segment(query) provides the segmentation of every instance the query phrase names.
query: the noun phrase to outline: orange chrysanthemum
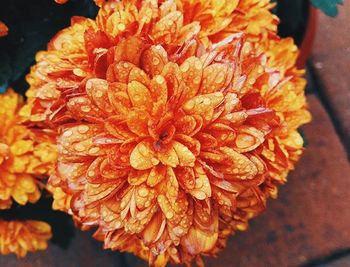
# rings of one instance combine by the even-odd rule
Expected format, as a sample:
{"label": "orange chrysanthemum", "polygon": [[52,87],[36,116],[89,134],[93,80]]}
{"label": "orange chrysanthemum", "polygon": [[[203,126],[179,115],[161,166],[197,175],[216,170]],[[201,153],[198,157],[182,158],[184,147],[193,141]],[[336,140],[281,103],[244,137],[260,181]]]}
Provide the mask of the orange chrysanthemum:
{"label": "orange chrysanthemum", "polygon": [[0,254],[6,255],[11,253],[15,253],[19,257],[24,257],[28,252],[34,252],[40,250],[45,250],[47,247],[47,241],[52,237],[51,231],[51,227],[47,223],[39,221],[27,220],[29,221],[8,221],[0,220]]}
{"label": "orange chrysanthemum", "polygon": [[275,35],[277,30],[278,18],[269,11],[276,5],[269,2],[271,0],[224,0],[220,1],[212,0],[175,0],[178,7],[184,15],[184,22],[189,23],[193,21],[198,21],[201,25],[200,37],[207,43],[221,41],[231,34],[243,32],[245,33],[249,41],[256,42],[261,42],[268,39],[269,35]]}
{"label": "orange chrysanthemum", "polygon": [[10,89],[7,93],[0,95],[0,119],[1,123],[0,130],[0,209],[6,209],[10,207],[13,199],[22,206],[28,202],[35,203],[40,198],[39,184],[35,177],[47,177],[54,164],[53,164],[57,157],[57,154],[53,138],[43,130],[30,130],[26,127],[18,124],[20,119],[18,112],[22,105],[22,98]]}
{"label": "orange chrysanthemum", "polygon": [[302,151],[302,139],[295,129],[310,119],[306,107],[304,92],[305,82],[294,67],[297,50],[289,39],[268,43],[269,48],[265,53],[253,43],[247,42],[242,34],[228,35],[222,42],[212,45],[200,41],[200,22],[188,23],[173,1],[138,1],[110,2],[102,6],[96,20],[73,18],[72,26],[60,32],[50,43],[47,51],[40,52],[28,78],[31,87],[28,93],[29,102],[25,109],[30,111],[28,119],[40,126],[57,129],[59,157],[55,174],[49,179],[52,189],[59,188],[56,199],[61,201],[56,207],[65,210],[71,198],[70,210],[83,226],[99,226],[96,238],[103,240],[107,248],[129,251],[161,267],[168,261],[189,263],[199,255],[214,255],[222,248],[232,231],[245,229],[249,219],[257,215],[264,209],[267,197],[276,195],[276,186],[285,181],[285,177]]}

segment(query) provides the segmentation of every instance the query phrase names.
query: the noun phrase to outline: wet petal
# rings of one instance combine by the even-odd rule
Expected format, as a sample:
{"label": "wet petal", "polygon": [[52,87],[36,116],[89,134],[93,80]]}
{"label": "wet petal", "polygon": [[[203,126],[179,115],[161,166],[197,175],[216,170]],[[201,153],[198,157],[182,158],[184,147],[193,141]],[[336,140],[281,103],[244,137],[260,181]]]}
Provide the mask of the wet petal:
{"label": "wet petal", "polygon": [[203,118],[198,115],[185,115],[175,122],[176,127],[179,132],[189,136],[192,136],[196,134],[201,128],[203,124]]}
{"label": "wet petal", "polygon": [[237,131],[237,135],[235,140],[236,150],[237,151],[241,153],[246,152],[252,151],[264,142],[264,134],[256,128],[252,127],[245,126],[241,126]]}
{"label": "wet petal", "polygon": [[128,176],[128,181],[130,185],[139,185],[145,182],[147,179],[149,175],[149,171],[142,171],[144,172],[136,171],[131,171]]}
{"label": "wet petal", "polygon": [[138,143],[136,147],[133,150],[130,156],[130,163],[132,167],[138,170],[144,170],[149,169],[155,166],[159,163],[159,161],[155,156],[151,143],[147,141],[143,141],[139,143]]}
{"label": "wet petal", "polygon": [[160,75],[164,68],[164,66],[168,61],[167,53],[165,49],[160,45],[153,45],[143,53],[142,62],[143,69],[152,77],[156,75]]}
{"label": "wet petal", "polygon": [[154,102],[153,104],[152,115],[157,117],[163,115],[168,98],[167,84],[163,76],[159,75],[157,75],[152,79],[151,84],[151,86],[150,91],[151,89],[152,98]]}
{"label": "wet petal", "polygon": [[150,170],[149,175],[147,179],[147,185],[153,187],[157,185],[157,184],[163,180],[166,174],[166,171],[167,167],[161,164],[157,164],[159,165],[153,167],[151,171]]}
{"label": "wet petal", "polygon": [[107,133],[121,140],[127,140],[135,137],[135,136],[130,130],[126,123],[126,121],[122,119],[118,116],[112,116],[107,119],[104,124],[104,127]]}
{"label": "wet petal", "polygon": [[230,148],[226,147],[223,147],[219,149],[225,155],[229,157],[229,162],[226,167],[225,165],[219,167],[220,171],[227,174],[231,175],[236,178],[244,180],[249,179],[253,179],[256,175],[258,172],[257,168],[253,162],[247,157],[245,155],[241,154]]}
{"label": "wet petal", "polygon": [[183,82],[184,82],[186,87],[183,93],[182,93],[184,100],[189,99],[197,95],[198,92],[200,87],[200,84],[202,80],[203,71],[203,67],[201,61],[196,57],[191,57],[187,59],[186,60],[186,61],[181,64],[180,69],[182,73]]}
{"label": "wet petal", "polygon": [[186,166],[193,167],[196,159],[194,155],[189,149],[189,148],[182,144],[183,143],[178,142],[174,141],[176,142],[173,142],[173,147],[176,153],[179,160],[179,165],[182,166]]}
{"label": "wet petal", "polygon": [[158,153],[158,158],[161,162],[163,164],[168,166],[175,167],[180,164],[178,156],[172,144],[169,145],[163,148],[163,150]]}
{"label": "wet petal", "polygon": [[175,11],[168,14],[157,22],[154,26],[151,34],[156,43],[160,43],[171,44],[176,38],[176,34],[182,26],[183,22],[183,16],[180,11]]}
{"label": "wet petal", "polygon": [[148,111],[150,111],[152,107],[151,96],[150,92],[146,86],[141,83],[137,81],[133,81],[128,84],[128,88],[127,91],[130,99],[133,106],[134,107],[147,110]]}
{"label": "wet petal", "polygon": [[195,174],[193,168],[187,167],[177,167],[175,170],[176,176],[179,181],[180,184],[185,191],[193,190],[195,186]]}
{"label": "wet petal", "polygon": [[81,96],[82,97],[75,97],[70,99],[67,104],[67,107],[71,113],[76,119],[81,120],[83,119],[88,121],[95,122],[101,122],[106,117],[106,113],[98,108],[97,106],[93,104],[89,98]]}
{"label": "wet petal", "polygon": [[138,109],[134,109],[129,111],[127,118],[127,124],[131,132],[132,132],[139,136],[147,136],[148,134],[148,122],[150,118],[149,114],[146,111]]}
{"label": "wet petal", "polygon": [[233,75],[233,69],[231,65],[225,64],[215,63],[205,68],[203,74],[203,79],[199,90],[201,94],[206,94],[225,90],[232,81]]}
{"label": "wet petal", "polygon": [[182,107],[187,114],[193,114],[200,115],[205,121],[209,121],[212,120],[214,113],[214,109],[220,105],[223,101],[224,97],[223,93],[218,92],[210,94],[196,96],[184,103]]}
{"label": "wet petal", "polygon": [[126,115],[131,107],[131,102],[129,96],[127,92],[127,85],[123,83],[116,82],[114,83],[110,83],[109,85],[108,92],[108,96],[110,103],[114,106],[114,110],[117,114]]}
{"label": "wet petal", "polygon": [[193,255],[197,255],[211,250],[217,242],[218,236],[218,215],[217,208],[209,209],[204,209],[202,204],[198,203],[195,207],[194,216],[194,221],[193,225],[189,228],[188,234],[181,239],[181,245],[185,247],[188,252]]}
{"label": "wet petal", "polygon": [[194,166],[195,182],[194,189],[188,190],[191,195],[199,200],[203,200],[207,198],[211,197],[211,188],[209,180],[205,172],[201,166],[199,165]]}
{"label": "wet petal", "polygon": [[145,244],[149,244],[157,241],[163,233],[165,229],[166,225],[166,221],[162,213],[160,212],[156,212],[158,213],[154,214],[151,220],[142,233],[142,239]]}
{"label": "wet petal", "polygon": [[91,99],[93,99],[94,102],[99,109],[106,111],[109,113],[112,113],[113,109],[112,105],[109,101],[108,92],[108,83],[106,80],[93,78],[95,79],[89,79],[86,83],[86,90]]}

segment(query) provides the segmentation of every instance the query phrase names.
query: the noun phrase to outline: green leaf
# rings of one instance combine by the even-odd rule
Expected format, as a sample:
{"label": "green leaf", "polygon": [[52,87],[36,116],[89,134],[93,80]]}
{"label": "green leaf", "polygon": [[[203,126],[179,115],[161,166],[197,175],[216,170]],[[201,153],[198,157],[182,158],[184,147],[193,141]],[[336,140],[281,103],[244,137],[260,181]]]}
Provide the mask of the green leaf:
{"label": "green leaf", "polygon": [[316,7],[320,9],[327,15],[333,17],[337,16],[338,12],[337,6],[338,4],[342,4],[345,2],[342,0],[311,0],[312,4]]}

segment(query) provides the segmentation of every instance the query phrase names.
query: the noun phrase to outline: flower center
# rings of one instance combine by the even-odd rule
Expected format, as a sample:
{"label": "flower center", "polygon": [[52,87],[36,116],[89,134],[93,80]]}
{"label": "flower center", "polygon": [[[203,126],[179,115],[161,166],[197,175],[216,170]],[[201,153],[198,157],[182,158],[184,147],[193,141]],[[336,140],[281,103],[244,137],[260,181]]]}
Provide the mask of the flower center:
{"label": "flower center", "polygon": [[157,140],[155,140],[154,145],[154,149],[159,152],[160,151],[164,148],[165,148],[167,144],[169,144],[172,140],[176,131],[175,125],[169,124],[164,127],[161,130]]}

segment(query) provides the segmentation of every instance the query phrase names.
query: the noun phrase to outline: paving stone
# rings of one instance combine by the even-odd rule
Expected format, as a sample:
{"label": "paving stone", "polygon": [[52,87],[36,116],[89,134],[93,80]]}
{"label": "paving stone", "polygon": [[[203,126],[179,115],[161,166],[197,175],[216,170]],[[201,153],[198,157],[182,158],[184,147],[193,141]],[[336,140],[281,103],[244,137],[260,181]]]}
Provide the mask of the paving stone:
{"label": "paving stone", "polygon": [[340,12],[338,17],[334,18],[330,18],[320,13],[319,21],[314,48],[312,55],[312,60],[317,78],[320,84],[321,94],[333,115],[343,141],[346,145],[350,157],[350,75],[348,74],[350,67],[350,16],[350,1],[345,1],[344,5],[339,7]]}
{"label": "paving stone", "polygon": [[350,267],[350,255],[348,256],[342,257],[339,259],[323,264],[319,265],[319,267]]}

